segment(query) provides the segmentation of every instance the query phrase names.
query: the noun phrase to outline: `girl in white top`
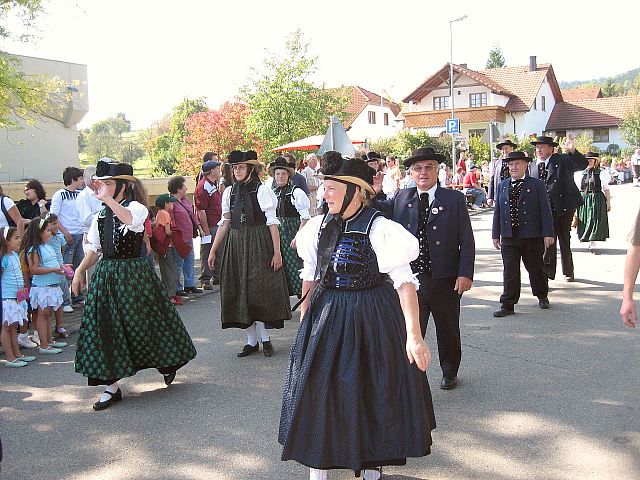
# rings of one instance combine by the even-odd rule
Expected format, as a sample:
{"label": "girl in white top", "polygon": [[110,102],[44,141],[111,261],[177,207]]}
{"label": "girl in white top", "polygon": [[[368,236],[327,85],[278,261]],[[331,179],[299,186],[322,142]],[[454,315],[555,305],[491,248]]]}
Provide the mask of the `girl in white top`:
{"label": "girl in white top", "polygon": [[32,356],[21,355],[17,341],[16,325],[22,325],[27,319],[27,305],[25,297],[25,281],[17,252],[19,249],[21,237],[15,227],[3,227],[0,231],[0,254],[2,258],[2,326],[0,339],[6,358],[5,367],[23,367],[36,358]]}

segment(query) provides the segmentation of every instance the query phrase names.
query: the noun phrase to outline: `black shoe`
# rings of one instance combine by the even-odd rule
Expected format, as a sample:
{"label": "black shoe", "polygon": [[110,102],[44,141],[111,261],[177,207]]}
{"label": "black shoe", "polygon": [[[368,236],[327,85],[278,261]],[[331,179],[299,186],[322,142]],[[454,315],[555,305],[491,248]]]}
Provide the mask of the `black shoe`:
{"label": "black shoe", "polygon": [[244,346],[242,351],[238,353],[237,352],[237,357],[242,358],[259,351],[259,343],[257,342],[255,346],[252,346],[248,344]]}
{"label": "black shoe", "polygon": [[218,277],[212,277],[210,281],[210,285],[214,286],[215,285],[219,285],[220,283],[220,281]]}
{"label": "black shoe", "polygon": [[265,357],[270,357],[273,355],[274,349],[272,344],[270,340],[268,341],[264,341],[263,344],[263,352]]}
{"label": "black shoe", "polygon": [[449,377],[443,376],[440,384],[440,388],[444,390],[450,390],[455,388],[456,387],[458,382],[457,377]]}
{"label": "black shoe", "polygon": [[175,292],[176,297],[177,296],[183,297],[187,297],[190,295],[184,290],[179,290]]}
{"label": "black shoe", "polygon": [[566,282],[574,282],[575,280],[574,276],[572,275],[566,275],[564,278]]}
{"label": "black shoe", "polygon": [[514,308],[508,308],[503,306],[498,310],[494,312],[493,311],[493,316],[496,317],[504,317],[509,315],[513,315],[515,313],[513,309]]}
{"label": "black shoe", "polygon": [[111,404],[122,400],[122,394],[120,388],[114,393],[112,393],[107,391],[103,392],[112,396],[106,401],[99,401],[93,404],[93,408],[96,412],[108,408]]}
{"label": "black shoe", "polygon": [[548,298],[544,297],[546,298],[540,298],[539,301],[539,307],[542,309],[548,309],[550,308],[550,304]]}
{"label": "black shoe", "polygon": [[189,294],[195,294],[202,293],[202,290],[197,288],[194,285],[193,287],[189,287],[185,288],[185,292],[186,292]]}
{"label": "black shoe", "polygon": [[173,372],[169,374],[163,374],[164,379],[164,383],[168,386],[169,385],[173,382],[176,376],[176,372]]}
{"label": "black shoe", "polygon": [[213,290],[213,286],[209,283],[203,283],[201,286],[202,290]]}

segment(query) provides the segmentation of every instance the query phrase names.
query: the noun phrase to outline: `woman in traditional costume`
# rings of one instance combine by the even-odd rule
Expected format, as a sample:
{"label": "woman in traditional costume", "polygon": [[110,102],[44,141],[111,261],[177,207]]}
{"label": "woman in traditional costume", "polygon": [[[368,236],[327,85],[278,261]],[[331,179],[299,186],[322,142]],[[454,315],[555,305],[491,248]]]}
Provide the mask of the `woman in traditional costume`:
{"label": "woman in traditional costume", "polygon": [[312,218],[296,236],[297,249],[304,261],[302,317],[301,325],[293,345],[284,389],[279,441],[283,446],[282,460],[292,459],[311,468],[311,480],[326,479],[328,469],[351,469],[368,480],[381,478],[381,466],[406,464],[406,457],[420,457],[430,453],[431,431],[435,425],[430,389],[424,372],[430,360],[430,352],[422,337],[418,317],[417,282],[409,263],[418,256],[418,241],[400,225],[383,217],[379,212],[363,203],[374,194],[372,186],[374,171],[359,159],[343,159],[339,153],[330,152],[325,155],[323,175],[328,214]]}
{"label": "woman in traditional costume", "polygon": [[85,281],[85,272],[102,256],[90,283],[77,344],[75,370],[88,378],[89,386],[106,385],[105,393],[93,406],[94,410],[103,410],[123,397],[117,381],[145,368],[155,368],[163,375],[166,386],[172,383],[178,370],[197,355],[190,337],[161,281],[140,255],[144,232],[144,223],[148,215],[144,190],[141,184],[134,176],[131,165],[99,160],[95,177],[97,188],[94,196],[104,203],[104,209],[94,217],[87,236],[89,250],[74,275],[72,286],[74,293],[79,294]]}
{"label": "woman in traditional costume", "polygon": [[588,249],[592,254],[597,254],[596,241],[606,241],[609,235],[608,213],[611,207],[611,201],[609,187],[610,175],[607,171],[600,168],[600,161],[598,152],[588,152],[585,156],[589,162],[588,166],[582,173],[579,186],[582,193],[583,204],[579,206],[576,212],[577,220],[577,233],[581,242],[590,242]]}
{"label": "woman in traditional costume", "polygon": [[271,357],[274,350],[267,328],[283,328],[285,320],[292,318],[286,280],[282,265],[282,259],[276,212],[278,201],[273,191],[261,183],[256,170],[260,165],[255,151],[242,152],[237,150],[230,152],[226,165],[233,170],[234,184],[224,190],[222,198],[222,218],[208,260],[209,266],[213,268],[218,249],[222,246],[220,289],[222,328],[239,328],[247,330],[247,342],[237,357],[245,357],[259,350],[258,336],[262,343],[264,356]]}
{"label": "woman in traditional costume", "polygon": [[280,245],[286,277],[289,295],[301,296],[302,282],[300,278],[300,271],[302,267],[302,261],[292,243],[299,229],[303,227],[311,217],[309,211],[310,201],[304,191],[291,183],[291,178],[294,172],[283,157],[278,157],[269,166],[269,172],[273,179],[273,189],[278,201],[276,210],[276,214],[280,224],[278,228],[280,236]]}

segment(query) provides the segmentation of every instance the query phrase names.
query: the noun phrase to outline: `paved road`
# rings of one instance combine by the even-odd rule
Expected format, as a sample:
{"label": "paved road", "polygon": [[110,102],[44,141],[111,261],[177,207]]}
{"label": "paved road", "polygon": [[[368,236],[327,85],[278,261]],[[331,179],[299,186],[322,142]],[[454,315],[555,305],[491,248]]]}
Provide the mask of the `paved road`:
{"label": "paved road", "polygon": [[[428,371],[438,423],[432,455],[385,471],[390,479],[493,479],[640,479],[640,333],[622,326],[618,314],[626,234],[640,202],[640,190],[627,185],[613,188],[612,237],[599,257],[589,254],[583,246],[575,243],[576,283],[552,282],[551,310],[540,311],[526,284],[516,315],[499,320],[492,317],[501,289],[501,262],[490,241],[490,212],[473,216],[477,245],[477,273],[473,290],[464,297],[462,319],[463,362],[460,388],[447,392],[437,388],[441,373],[434,362]],[[159,479],[308,479],[307,469],[291,462],[281,462],[277,434],[282,382],[297,318],[272,336],[277,353],[269,359],[256,355],[238,360],[235,355],[245,342],[242,331],[220,329],[218,295],[214,293],[187,302],[180,311],[198,349],[198,357],[180,372],[175,383],[167,389],[158,373],[147,370],[122,382],[125,400],[108,410],[96,413],[90,409],[99,392],[73,371],[75,335],[62,355],[38,359],[36,364],[23,369],[0,369],[0,433],[6,448],[1,477],[12,480]],[[331,472],[330,479],[353,479],[353,473]],[[427,339],[435,352],[434,334],[431,329]]]}

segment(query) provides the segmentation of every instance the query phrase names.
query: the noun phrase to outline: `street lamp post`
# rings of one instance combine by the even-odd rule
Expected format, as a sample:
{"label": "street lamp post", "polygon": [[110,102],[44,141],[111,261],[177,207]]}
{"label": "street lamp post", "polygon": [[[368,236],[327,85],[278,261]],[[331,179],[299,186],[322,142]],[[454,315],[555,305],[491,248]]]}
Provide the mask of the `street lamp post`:
{"label": "street lamp post", "polygon": [[[453,46],[452,23],[462,21],[467,18],[467,14],[463,15],[463,16],[450,21],[450,88],[451,114],[451,119],[455,119],[454,108],[454,84],[453,77],[454,79],[453,66]],[[452,172],[455,172],[456,168],[456,154],[455,137],[455,133],[452,133]]]}

